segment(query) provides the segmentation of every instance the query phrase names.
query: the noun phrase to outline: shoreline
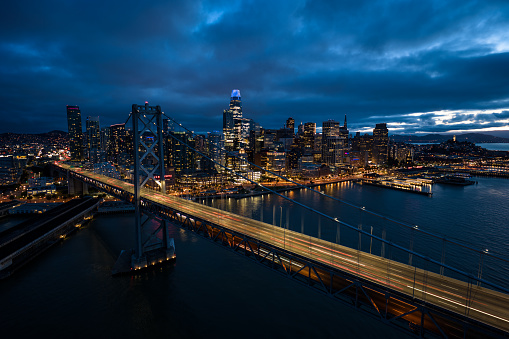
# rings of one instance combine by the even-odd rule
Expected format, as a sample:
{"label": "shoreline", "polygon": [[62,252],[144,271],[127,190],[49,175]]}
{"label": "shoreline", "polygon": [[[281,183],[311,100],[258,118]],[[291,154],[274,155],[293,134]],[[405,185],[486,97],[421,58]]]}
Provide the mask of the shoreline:
{"label": "shoreline", "polygon": [[[194,201],[215,199],[218,198],[220,199],[224,197],[227,198],[242,199],[257,196],[269,194],[273,194],[273,192],[266,190],[261,191],[257,191],[248,193],[238,194],[218,194],[206,196],[193,196],[190,200]],[[357,180],[360,178],[357,176],[353,176],[355,177],[340,178],[333,180],[322,182],[315,182],[311,184],[301,184],[309,188],[318,187],[318,186],[331,184],[350,181]],[[300,189],[304,189],[306,187],[295,185],[293,186],[283,186],[278,189],[277,186],[269,188],[278,193]]]}

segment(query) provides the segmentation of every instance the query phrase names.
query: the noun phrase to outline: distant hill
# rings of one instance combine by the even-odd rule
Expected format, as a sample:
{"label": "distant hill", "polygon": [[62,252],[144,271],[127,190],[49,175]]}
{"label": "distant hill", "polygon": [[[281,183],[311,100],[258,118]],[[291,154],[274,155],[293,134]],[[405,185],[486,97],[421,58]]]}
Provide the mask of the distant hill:
{"label": "distant hill", "polygon": [[[452,139],[452,135],[430,134],[424,136],[408,135],[393,135],[389,137],[396,142],[421,143],[440,143]],[[504,138],[486,134],[476,133],[466,133],[464,134],[460,134],[456,136],[457,141],[467,141],[475,143],[509,143],[509,138]]]}
{"label": "distant hill", "polygon": [[68,138],[68,133],[63,131],[57,130],[52,131],[44,133],[36,134],[14,133],[0,133],[0,145],[4,145],[8,143],[22,143],[39,142],[44,143],[48,141],[52,141],[66,139]]}
{"label": "distant hill", "polygon": [[66,137],[68,133],[64,131],[58,130],[54,130],[49,132],[38,134],[41,136],[51,136],[49,137],[61,136]]}

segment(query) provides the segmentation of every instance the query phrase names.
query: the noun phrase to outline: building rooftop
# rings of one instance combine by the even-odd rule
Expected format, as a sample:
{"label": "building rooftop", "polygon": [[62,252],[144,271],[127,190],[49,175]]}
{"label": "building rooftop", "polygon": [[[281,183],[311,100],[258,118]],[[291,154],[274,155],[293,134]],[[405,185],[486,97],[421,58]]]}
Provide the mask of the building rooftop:
{"label": "building rooftop", "polygon": [[240,99],[241,97],[240,90],[236,89],[235,89],[233,90],[232,91],[231,96],[232,98],[236,97]]}

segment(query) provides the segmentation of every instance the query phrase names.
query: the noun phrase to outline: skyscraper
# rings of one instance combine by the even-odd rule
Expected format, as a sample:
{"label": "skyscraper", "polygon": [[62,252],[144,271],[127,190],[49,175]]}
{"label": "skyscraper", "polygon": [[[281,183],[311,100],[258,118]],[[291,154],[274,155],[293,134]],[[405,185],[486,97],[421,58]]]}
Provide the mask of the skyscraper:
{"label": "skyscraper", "polygon": [[303,125],[303,133],[302,137],[303,141],[303,151],[309,153],[313,150],[314,146],[315,137],[316,131],[316,123],[312,122],[308,122]]}
{"label": "skyscraper", "polygon": [[242,113],[242,103],[239,89],[232,90],[229,109],[223,111],[223,122],[224,144],[225,148],[229,150],[237,150],[243,147],[244,144],[249,135],[249,127],[251,124],[250,119],[243,118]]}
{"label": "skyscraper", "polygon": [[169,119],[163,119],[163,126],[162,131],[164,135],[166,135],[170,132],[173,132],[175,128],[174,123],[174,122]]}
{"label": "skyscraper", "polygon": [[108,147],[108,160],[116,164],[119,164],[120,156],[122,153],[126,153],[128,147],[127,144],[127,135],[124,122],[120,124],[111,125],[109,131],[110,131]]}
{"label": "skyscraper", "polygon": [[233,113],[233,118],[242,118],[242,103],[241,99],[240,90],[236,89],[234,89],[231,94],[230,109]]}
{"label": "skyscraper", "polygon": [[183,174],[190,174],[195,170],[196,164],[196,155],[193,150],[186,145],[186,144],[194,148],[196,144],[195,136],[188,132],[169,132],[166,143],[167,147],[166,149],[168,162],[167,165],[174,168],[175,174],[179,176]]}
{"label": "skyscraper", "polygon": [[330,166],[334,166],[340,163],[341,153],[340,127],[339,122],[333,120],[323,121],[322,128],[322,162]]}
{"label": "skyscraper", "polygon": [[208,133],[207,139],[210,141],[208,153],[214,162],[213,165],[217,172],[223,171],[221,165],[224,165],[224,158],[222,155],[223,152],[221,150],[222,146],[221,137],[221,133],[218,131],[214,131]]}
{"label": "skyscraper", "polygon": [[301,136],[304,134],[304,126],[302,122],[298,125],[298,129],[297,133],[300,137]]}
{"label": "skyscraper", "polygon": [[81,118],[81,114],[79,106],[73,106],[67,105],[67,114],[68,128],[70,143],[70,150],[71,160],[81,161],[83,158],[83,153],[82,149],[83,141],[83,135]]}
{"label": "skyscraper", "polygon": [[373,161],[379,165],[387,163],[388,157],[388,142],[389,140],[388,135],[388,131],[386,123],[378,123],[373,130]]}
{"label": "skyscraper", "polygon": [[295,133],[295,120],[291,117],[287,119],[286,124],[286,128],[291,130],[292,133]]}
{"label": "skyscraper", "polygon": [[88,116],[86,122],[86,137],[87,155],[89,162],[96,163],[100,162],[101,140],[99,117],[94,117]]}

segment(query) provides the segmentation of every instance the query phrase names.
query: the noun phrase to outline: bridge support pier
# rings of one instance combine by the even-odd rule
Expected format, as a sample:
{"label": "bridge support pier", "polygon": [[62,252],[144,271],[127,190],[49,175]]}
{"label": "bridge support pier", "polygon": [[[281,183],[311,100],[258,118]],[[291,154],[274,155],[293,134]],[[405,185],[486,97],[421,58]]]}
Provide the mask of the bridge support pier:
{"label": "bridge support pier", "polygon": [[174,239],[168,237],[168,221],[159,219],[152,215],[144,214],[144,219],[142,223],[145,227],[144,230],[150,230],[150,233],[146,233],[142,235],[140,251],[141,255],[132,254],[131,263],[132,269],[137,270],[162,263],[175,258],[175,250]]}
{"label": "bridge support pier", "polygon": [[68,188],[68,194],[71,195],[88,194],[88,185],[77,179],[70,177],[69,173],[67,174]]}

